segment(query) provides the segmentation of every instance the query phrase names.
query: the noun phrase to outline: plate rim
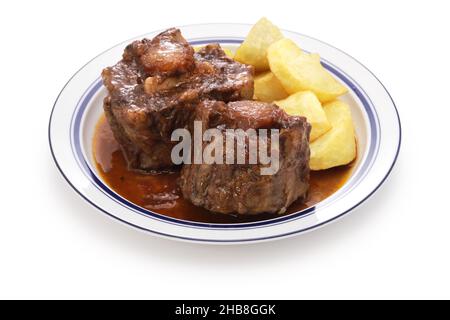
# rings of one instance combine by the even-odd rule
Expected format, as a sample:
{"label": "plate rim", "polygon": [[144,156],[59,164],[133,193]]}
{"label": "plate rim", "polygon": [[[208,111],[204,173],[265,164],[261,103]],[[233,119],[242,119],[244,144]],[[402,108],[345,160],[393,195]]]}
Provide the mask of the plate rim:
{"label": "plate rim", "polygon": [[[70,83],[86,66],[99,57],[122,44],[137,38],[147,35],[148,33],[120,42],[97,55],[86,63],[73,74],[60,91],[53,105],[50,115],[48,127],[48,135],[50,151],[57,168],[68,183],[76,192],[80,196],[94,207],[108,216],[129,226],[142,231],[167,238],[192,242],[223,244],[258,242],[275,240],[289,237],[304,233],[319,228],[340,218],[352,211],[359,206],[379,190],[391,173],[398,159],[402,143],[402,126],[399,112],[394,100],[386,87],[374,73],[358,60],[349,54],[321,40],[294,31],[282,30],[288,32],[311,39],[336,50],[350,58],[365,69],[381,86],[389,98],[394,109],[398,126],[398,141],[396,144],[396,150],[395,155],[386,172],[376,187],[363,198],[355,204],[343,212],[329,219],[303,229],[290,232],[257,239],[223,240],[219,242],[209,239],[199,239],[163,233],[156,230],[150,230],[114,215],[102,208],[91,200],[78,189],[66,175],[56,157],[52,143],[51,132],[51,128],[54,112],[60,97]],[[233,25],[245,27],[251,27],[251,24],[230,23],[202,23],[198,24],[192,24],[181,26],[178,28],[189,27],[196,27],[215,25]],[[156,33],[160,30],[149,32]]]}

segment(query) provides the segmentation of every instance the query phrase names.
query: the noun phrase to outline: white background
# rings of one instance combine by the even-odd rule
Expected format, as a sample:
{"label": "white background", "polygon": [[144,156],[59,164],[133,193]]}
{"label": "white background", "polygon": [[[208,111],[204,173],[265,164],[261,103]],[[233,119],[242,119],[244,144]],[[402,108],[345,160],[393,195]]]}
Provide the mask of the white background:
{"label": "white background", "polygon": [[[0,39],[1,147],[0,165],[0,298],[340,298],[450,298],[450,219],[449,198],[450,62],[450,22],[447,1],[261,1],[135,1],[110,1],[18,1],[0,1]],[[222,247],[181,243],[156,238],[121,225],[98,212],[76,195],[58,172],[51,158],[47,140],[47,124],[53,102],[68,79],[86,62],[99,53],[117,43],[137,35],[171,26],[207,22],[237,22],[252,23],[265,15],[281,27],[300,32],[325,41],[349,53],[371,69],[388,88],[397,105],[402,119],[404,139],[398,163],[384,186],[365,204],[346,217],[317,231],[291,239],[255,245]]]}

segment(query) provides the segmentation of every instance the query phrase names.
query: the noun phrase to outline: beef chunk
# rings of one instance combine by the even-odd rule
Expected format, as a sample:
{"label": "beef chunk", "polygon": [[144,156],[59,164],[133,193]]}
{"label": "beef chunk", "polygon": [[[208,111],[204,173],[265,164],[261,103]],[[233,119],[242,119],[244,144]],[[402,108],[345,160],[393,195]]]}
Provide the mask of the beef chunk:
{"label": "beef chunk", "polygon": [[225,125],[228,128],[236,129],[239,128],[245,130],[250,129],[280,129],[289,126],[289,121],[294,121],[298,118],[289,116],[284,111],[277,106],[273,104],[254,101],[243,101],[231,102],[227,104],[220,101],[204,101],[196,111],[196,120],[201,120],[209,128],[213,128]]}
{"label": "beef chunk", "polygon": [[253,67],[238,63],[227,57],[218,44],[208,45],[195,54],[178,29],[170,29],[150,40],[146,39],[134,42],[126,47],[122,60],[115,65],[103,70],[102,77],[109,94],[104,103],[104,109],[116,139],[122,147],[130,169],[146,171],[164,169],[173,166],[170,156],[173,143],[169,140],[174,129],[186,127],[189,123],[198,104],[205,99],[221,100],[226,102],[253,98]]}
{"label": "beef chunk", "polygon": [[[180,180],[180,187],[185,198],[190,200],[194,204],[205,208],[213,212],[246,214],[271,213],[284,213],[290,204],[296,200],[306,196],[309,186],[309,136],[311,128],[304,117],[289,116],[282,110],[273,104],[249,101],[232,102],[227,104],[222,102],[206,101],[197,107],[195,119],[201,121],[204,128],[217,128],[225,134],[227,128],[254,129],[279,129],[279,169],[275,175],[261,175],[261,168],[265,166],[260,163],[254,164],[242,164],[211,164],[184,164]],[[205,148],[209,143],[203,143]]]}
{"label": "beef chunk", "polygon": [[153,40],[145,39],[139,41],[135,41],[126,48],[123,59],[131,61],[138,60],[140,66],[146,71],[148,75],[168,75],[181,74],[190,71],[195,67],[194,54],[194,50],[182,36],[180,30],[172,28],[157,36]]}

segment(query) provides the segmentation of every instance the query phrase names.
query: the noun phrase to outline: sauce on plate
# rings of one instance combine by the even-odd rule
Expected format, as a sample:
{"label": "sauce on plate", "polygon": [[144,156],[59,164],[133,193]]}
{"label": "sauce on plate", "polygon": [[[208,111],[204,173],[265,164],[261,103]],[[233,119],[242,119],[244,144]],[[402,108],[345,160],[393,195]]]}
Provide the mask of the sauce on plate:
{"label": "sauce on plate", "polygon": [[[144,174],[128,170],[126,161],[120,149],[104,116],[98,121],[94,136],[93,146],[94,158],[96,162],[97,170],[105,183],[118,194],[129,201],[139,206],[169,217],[190,221],[210,223],[236,223],[260,221],[280,217],[276,214],[264,214],[247,216],[218,214],[196,206],[183,198],[176,182],[181,174],[177,171],[154,174]],[[311,171],[309,196],[306,201],[295,201],[288,209],[286,214],[296,212],[312,206],[327,198],[337,191],[347,180],[350,176],[352,171],[352,164],[321,171]]]}

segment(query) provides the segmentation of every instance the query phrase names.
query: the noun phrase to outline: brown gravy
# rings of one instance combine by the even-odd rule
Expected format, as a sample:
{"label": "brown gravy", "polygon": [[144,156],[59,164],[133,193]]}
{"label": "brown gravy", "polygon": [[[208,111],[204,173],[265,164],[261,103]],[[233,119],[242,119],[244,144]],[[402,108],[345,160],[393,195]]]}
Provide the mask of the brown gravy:
{"label": "brown gravy", "polygon": [[[104,181],[108,185],[117,193],[134,204],[166,216],[189,221],[212,223],[237,223],[259,221],[274,218],[280,216],[275,214],[264,214],[252,216],[238,216],[213,213],[205,209],[195,206],[183,198],[177,184],[179,172],[160,173],[152,175],[128,171],[125,159],[118,144],[114,138],[105,117],[103,115],[98,121],[94,136],[93,147],[94,157],[96,161],[97,169]],[[287,214],[299,211],[312,206],[325,199],[338,190],[347,180],[350,176],[352,171],[352,165],[334,168],[322,171],[311,171],[309,196],[306,202],[296,201],[288,209]]]}

